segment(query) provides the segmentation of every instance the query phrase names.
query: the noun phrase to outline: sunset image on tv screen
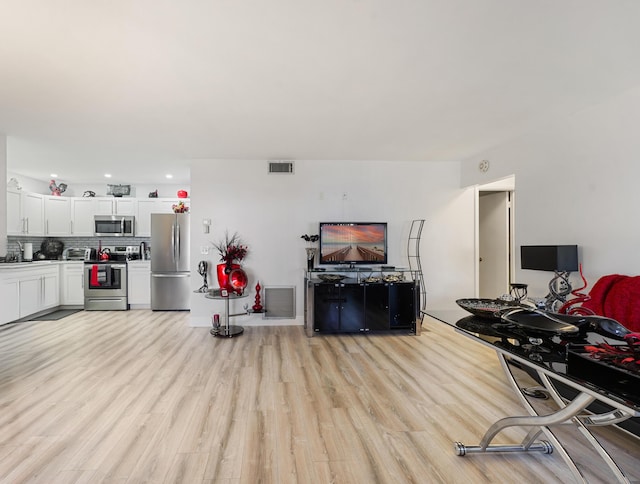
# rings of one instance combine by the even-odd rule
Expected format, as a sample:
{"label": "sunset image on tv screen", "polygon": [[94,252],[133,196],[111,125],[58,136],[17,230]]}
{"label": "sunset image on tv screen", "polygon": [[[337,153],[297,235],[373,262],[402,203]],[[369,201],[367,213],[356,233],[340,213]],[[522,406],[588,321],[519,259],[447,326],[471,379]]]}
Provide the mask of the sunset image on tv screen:
{"label": "sunset image on tv screen", "polygon": [[384,224],[328,224],[322,226],[321,261],[326,263],[337,262],[364,262],[381,263],[385,262],[385,244],[386,228]]}

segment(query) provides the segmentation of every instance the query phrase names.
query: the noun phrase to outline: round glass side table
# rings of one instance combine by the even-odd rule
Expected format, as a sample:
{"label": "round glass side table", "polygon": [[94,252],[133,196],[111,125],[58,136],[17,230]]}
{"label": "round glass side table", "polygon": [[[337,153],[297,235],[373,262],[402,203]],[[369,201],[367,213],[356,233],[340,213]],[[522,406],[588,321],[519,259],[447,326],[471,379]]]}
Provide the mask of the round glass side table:
{"label": "round glass side table", "polygon": [[222,337],[229,338],[243,334],[244,328],[241,326],[229,324],[230,317],[247,313],[230,314],[230,305],[229,301],[232,299],[239,299],[249,296],[245,293],[239,295],[235,293],[229,293],[226,296],[222,295],[220,289],[212,289],[205,296],[205,298],[217,300],[225,300],[225,312],[223,316],[223,324],[218,328],[213,328],[210,330],[210,334],[216,337]]}

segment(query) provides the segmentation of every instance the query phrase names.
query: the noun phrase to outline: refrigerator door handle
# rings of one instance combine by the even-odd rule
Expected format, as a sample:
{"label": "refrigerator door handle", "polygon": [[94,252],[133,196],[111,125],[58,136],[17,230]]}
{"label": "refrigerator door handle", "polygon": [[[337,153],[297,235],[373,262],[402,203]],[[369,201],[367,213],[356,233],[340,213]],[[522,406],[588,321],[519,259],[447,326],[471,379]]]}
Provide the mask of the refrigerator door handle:
{"label": "refrigerator door handle", "polygon": [[180,225],[176,223],[176,241],[177,241],[175,249],[176,249],[176,260],[178,260],[179,262],[181,250],[181,240]]}
{"label": "refrigerator door handle", "polygon": [[176,236],[175,238],[176,231],[176,227],[174,223],[172,226],[171,234],[171,238],[172,258],[172,262],[176,263],[175,262],[176,260]]}

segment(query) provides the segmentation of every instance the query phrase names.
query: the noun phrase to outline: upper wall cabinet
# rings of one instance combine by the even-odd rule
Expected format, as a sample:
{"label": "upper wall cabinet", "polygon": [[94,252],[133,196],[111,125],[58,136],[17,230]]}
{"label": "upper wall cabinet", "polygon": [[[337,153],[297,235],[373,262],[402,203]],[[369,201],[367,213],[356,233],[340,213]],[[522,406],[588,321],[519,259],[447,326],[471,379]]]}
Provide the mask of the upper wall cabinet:
{"label": "upper wall cabinet", "polygon": [[136,219],[136,226],[135,235],[141,237],[150,237],[151,233],[150,224],[151,218],[151,214],[158,213],[173,213],[173,205],[177,204],[180,201],[187,203],[189,199],[156,199],[151,198],[147,199],[138,199],[138,213]]}
{"label": "upper wall cabinet", "polygon": [[44,196],[36,193],[24,192],[19,190],[7,189],[7,235],[21,235],[40,236],[45,235],[44,212]]}
{"label": "upper wall cabinet", "polygon": [[71,199],[71,235],[78,236],[94,236],[94,217],[97,213],[96,206],[96,199],[91,197],[86,197],[82,198],[75,198]]}
{"label": "upper wall cabinet", "polygon": [[138,200],[130,198],[94,198],[95,208],[95,215],[118,215],[135,216],[136,214]]}
{"label": "upper wall cabinet", "polygon": [[94,236],[94,215],[119,215],[134,216],[136,221],[135,236],[142,237],[150,237],[150,221],[152,213],[173,213],[173,206],[181,201],[189,205],[189,199],[167,198],[147,198],[143,199],[100,197],[70,197],[48,196],[11,189],[7,189],[7,234],[17,236]]}
{"label": "upper wall cabinet", "polygon": [[45,228],[45,235],[50,236],[64,236],[71,235],[71,199],[58,196],[44,196]]}

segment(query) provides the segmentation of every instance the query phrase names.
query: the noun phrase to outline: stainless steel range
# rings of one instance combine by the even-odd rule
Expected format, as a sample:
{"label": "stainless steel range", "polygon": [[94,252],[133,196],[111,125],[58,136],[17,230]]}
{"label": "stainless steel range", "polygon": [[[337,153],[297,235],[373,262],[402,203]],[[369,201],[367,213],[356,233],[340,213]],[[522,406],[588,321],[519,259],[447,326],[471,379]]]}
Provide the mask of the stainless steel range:
{"label": "stainless steel range", "polygon": [[105,260],[85,261],[84,268],[84,310],[128,310],[127,266],[126,257],[120,254],[120,247],[110,249],[110,258],[118,260]]}

